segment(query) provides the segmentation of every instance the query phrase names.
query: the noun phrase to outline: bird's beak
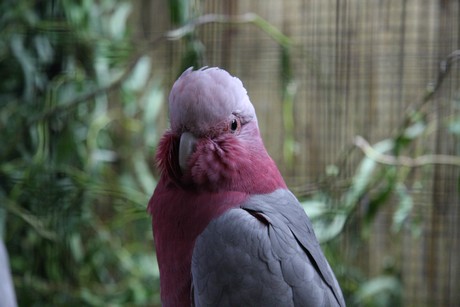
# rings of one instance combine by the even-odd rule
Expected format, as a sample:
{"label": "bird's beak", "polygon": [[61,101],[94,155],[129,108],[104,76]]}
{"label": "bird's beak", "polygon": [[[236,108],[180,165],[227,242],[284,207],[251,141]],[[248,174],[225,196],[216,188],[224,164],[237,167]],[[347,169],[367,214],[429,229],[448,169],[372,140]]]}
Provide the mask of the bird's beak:
{"label": "bird's beak", "polygon": [[182,173],[185,173],[187,169],[187,164],[189,156],[194,152],[197,140],[193,134],[189,132],[183,132],[180,138],[179,151],[179,165],[181,169]]}

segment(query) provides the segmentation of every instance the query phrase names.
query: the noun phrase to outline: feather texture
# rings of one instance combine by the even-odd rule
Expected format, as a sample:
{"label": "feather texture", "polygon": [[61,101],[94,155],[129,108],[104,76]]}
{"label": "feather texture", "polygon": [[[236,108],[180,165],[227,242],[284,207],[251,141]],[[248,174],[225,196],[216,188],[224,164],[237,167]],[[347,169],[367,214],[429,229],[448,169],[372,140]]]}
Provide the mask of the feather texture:
{"label": "feather texture", "polygon": [[194,71],[191,68],[185,71],[174,84],[169,97],[171,128],[175,131],[186,129],[200,136],[212,134],[211,127],[219,126],[223,121],[227,119],[233,114],[237,114],[241,116],[244,123],[256,119],[255,110],[249,100],[247,93],[239,79],[232,76],[224,70],[214,67],[212,68],[205,68]]}
{"label": "feather texture", "polygon": [[329,265],[325,260],[308,218],[294,196],[286,189],[279,189],[269,194],[252,196],[238,207],[230,210],[211,222],[205,230],[198,238],[195,245],[192,260],[193,297],[196,306],[345,306],[341,291]]}
{"label": "feather texture", "polygon": [[344,305],[340,288],[320,248],[310,223],[295,197],[289,192],[277,167],[266,151],[261,138],[254,109],[240,80],[217,68],[208,68],[195,71],[189,69],[175,82],[169,97],[171,127],[163,136],[159,144],[156,159],[162,175],[147,208],[151,214],[155,245],[160,272],[162,306],[190,306],[193,302],[198,306],[334,306]]}

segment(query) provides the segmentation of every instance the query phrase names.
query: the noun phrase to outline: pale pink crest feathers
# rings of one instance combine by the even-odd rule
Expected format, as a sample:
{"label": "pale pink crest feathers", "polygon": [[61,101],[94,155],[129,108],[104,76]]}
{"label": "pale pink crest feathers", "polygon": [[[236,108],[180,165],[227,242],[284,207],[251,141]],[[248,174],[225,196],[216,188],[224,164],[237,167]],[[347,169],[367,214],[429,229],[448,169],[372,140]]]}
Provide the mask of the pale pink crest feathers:
{"label": "pale pink crest feathers", "polygon": [[159,142],[156,158],[161,174],[161,178],[149,203],[149,211],[152,215],[153,228],[161,278],[162,306],[190,306],[191,272],[191,259],[196,238],[200,235],[210,222],[232,208],[236,208],[251,195],[270,193],[278,189],[285,189],[286,185],[274,162],[267,153],[260,135],[254,108],[241,81],[224,70],[217,68],[205,68],[194,71],[190,68],[184,72],[174,84],[169,97],[169,105],[171,129],[167,130]]}
{"label": "pale pink crest feathers", "polygon": [[177,132],[185,129],[197,135],[201,135],[206,132],[210,128],[220,123],[229,119],[232,114],[238,114],[240,118],[244,121],[256,120],[255,110],[249,99],[247,92],[242,83],[237,77],[233,77],[226,71],[216,67],[210,68],[204,68],[194,71],[192,67],[186,70],[173,85],[169,98],[171,129]]}

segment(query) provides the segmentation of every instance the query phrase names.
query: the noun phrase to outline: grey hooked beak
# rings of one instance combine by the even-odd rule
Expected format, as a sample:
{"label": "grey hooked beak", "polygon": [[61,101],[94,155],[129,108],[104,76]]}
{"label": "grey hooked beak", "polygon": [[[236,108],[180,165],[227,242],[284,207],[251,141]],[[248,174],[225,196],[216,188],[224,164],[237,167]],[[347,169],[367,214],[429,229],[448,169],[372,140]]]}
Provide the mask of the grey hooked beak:
{"label": "grey hooked beak", "polygon": [[180,138],[179,151],[179,165],[181,169],[182,173],[185,173],[187,169],[187,162],[189,157],[193,152],[195,149],[196,142],[197,140],[193,134],[189,132],[183,132]]}

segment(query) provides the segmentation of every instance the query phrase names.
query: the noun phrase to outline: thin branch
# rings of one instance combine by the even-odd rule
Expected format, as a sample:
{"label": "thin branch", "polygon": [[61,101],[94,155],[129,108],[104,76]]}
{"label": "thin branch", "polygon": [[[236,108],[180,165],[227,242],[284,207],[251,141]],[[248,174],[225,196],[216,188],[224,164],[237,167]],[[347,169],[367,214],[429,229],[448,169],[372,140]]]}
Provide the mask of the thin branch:
{"label": "thin branch", "polygon": [[81,103],[89,100],[94,98],[98,96],[112,91],[120,87],[123,82],[129,77],[137,62],[142,55],[141,53],[137,53],[135,57],[131,60],[126,69],[118,78],[114,80],[108,85],[104,87],[101,87],[82,95],[75,98],[71,100],[66,103],[59,105],[40,114],[32,118],[29,122],[29,125],[38,121],[47,119],[62,112],[71,110],[76,107]]}
{"label": "thin branch", "polygon": [[152,50],[166,40],[178,40],[191,33],[198,27],[203,25],[212,23],[233,24],[253,24],[261,29],[275,41],[284,47],[288,47],[293,44],[292,40],[281,32],[273,25],[266,20],[254,13],[246,13],[246,14],[230,16],[228,15],[210,14],[204,15],[192,20],[184,25],[176,29],[168,31],[161,36],[154,39],[146,44],[133,56],[124,72],[118,78],[114,80],[107,86],[98,88],[51,109],[32,118],[28,123],[31,124],[51,117],[62,112],[75,108],[79,104],[116,89],[128,78],[135,67],[139,59],[146,53]]}
{"label": "thin branch", "polygon": [[414,158],[403,156],[394,156],[381,153],[374,149],[364,138],[360,136],[356,136],[354,142],[355,146],[361,149],[366,156],[371,159],[379,163],[387,165],[398,166],[403,166],[412,168],[419,167],[427,165],[432,165],[436,164],[441,165],[447,165],[460,166],[460,157],[448,155],[425,155]]}
{"label": "thin branch", "polygon": [[455,50],[449,54],[446,58],[439,63],[438,74],[436,80],[431,84],[427,87],[427,91],[419,103],[416,105],[415,110],[419,109],[433,98],[433,96],[437,93],[441,86],[445,78],[449,73],[452,66],[455,62],[460,61],[460,50]]}
{"label": "thin branch", "polygon": [[255,13],[246,13],[239,15],[231,15],[209,14],[198,17],[192,20],[188,23],[174,30],[169,31],[163,36],[169,40],[177,40],[195,31],[197,27],[207,24],[213,23],[230,24],[253,24],[258,27],[268,35],[276,42],[284,47],[290,47],[293,43],[292,39],[285,35],[273,25]]}
{"label": "thin branch", "polygon": [[6,210],[12,214],[16,215],[32,227],[38,234],[47,239],[53,241],[58,241],[58,235],[54,232],[50,230],[46,229],[46,227],[42,220],[37,217],[27,210],[14,202],[8,199],[3,199]]}

